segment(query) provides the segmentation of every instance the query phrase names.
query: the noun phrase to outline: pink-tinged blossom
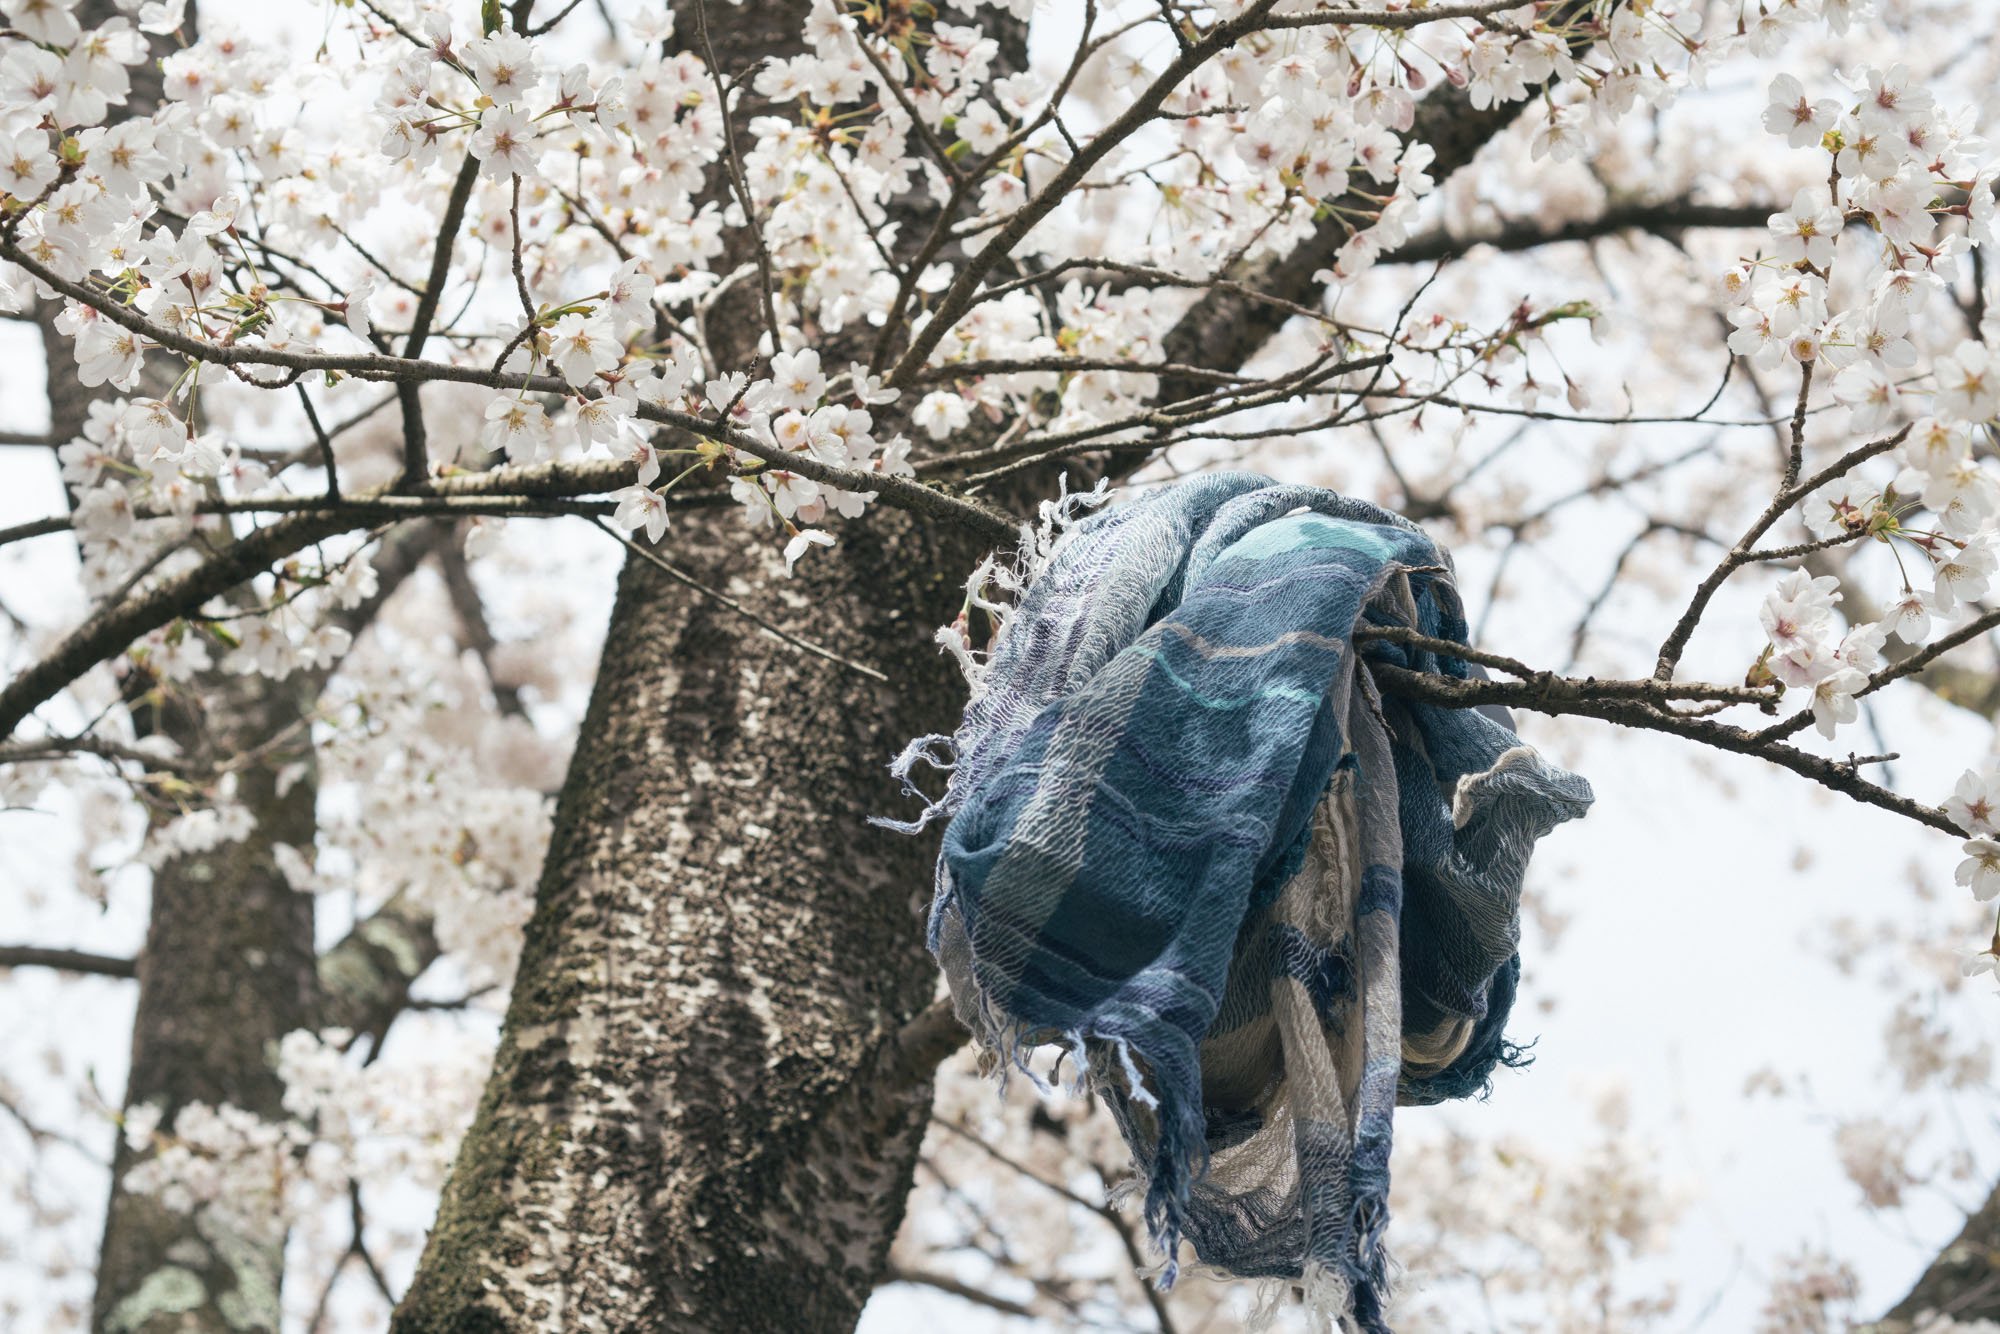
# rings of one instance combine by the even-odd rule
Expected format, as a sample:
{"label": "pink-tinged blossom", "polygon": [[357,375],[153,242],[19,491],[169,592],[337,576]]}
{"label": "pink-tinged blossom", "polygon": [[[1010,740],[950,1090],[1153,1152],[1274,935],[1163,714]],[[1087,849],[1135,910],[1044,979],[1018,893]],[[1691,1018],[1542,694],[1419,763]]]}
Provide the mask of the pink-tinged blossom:
{"label": "pink-tinged blossom", "polygon": [[1836,655],[1842,664],[1866,674],[1876,672],[1886,665],[1882,654],[1889,632],[1885,624],[1876,623],[1851,626],[1841,639]]}
{"label": "pink-tinged blossom", "polygon": [[1754,305],[1770,313],[1773,332],[1786,337],[1799,330],[1816,328],[1827,320],[1827,291],[1825,281],[1815,274],[1799,272],[1786,272],[1780,276],[1768,279],[1758,284],[1753,294]]}
{"label": "pink-tinged blossom", "polygon": [[1838,579],[1832,576],[1814,577],[1800,568],[1783,576],[1766,600],[1760,615],[1763,626],[1774,644],[1783,649],[1820,637],[1830,624],[1834,605],[1841,600]]}
{"label": "pink-tinged blossom", "polygon": [[624,348],[607,321],[594,317],[573,313],[559,319],[550,335],[549,360],[566,381],[574,385],[586,385],[599,373],[616,369],[624,354]]}
{"label": "pink-tinged blossom", "polygon": [[1773,257],[1783,264],[1804,262],[1823,269],[1833,261],[1835,243],[1842,224],[1841,215],[1823,184],[1805,186],[1796,193],[1789,209],[1771,216],[1768,223]]}
{"label": "pink-tinged blossom", "polygon": [[939,390],[926,395],[911,414],[911,424],[923,430],[933,440],[943,440],[955,431],[964,429],[970,423],[970,413],[967,403],[961,395],[949,391]]}
{"label": "pink-tinged blossom", "polygon": [[1983,342],[1964,340],[1954,350],[1938,359],[1934,371],[1937,389],[1933,407],[1937,416],[1946,422],[1969,425],[1988,421],[2000,410],[2000,365],[1995,364],[1989,350]]}
{"label": "pink-tinged blossom", "polygon": [[57,174],[57,164],[49,149],[48,135],[41,130],[28,130],[13,136],[11,140],[0,138],[0,191],[24,200],[36,198],[45,186],[53,182]]}
{"label": "pink-tinged blossom", "polygon": [[1001,146],[1009,136],[1010,130],[1003,117],[988,103],[982,99],[974,99],[958,116],[956,130],[960,137],[966,140],[974,152],[983,155],[989,154]]}
{"label": "pink-tinged blossom", "polygon": [[509,462],[515,464],[529,464],[539,461],[547,451],[551,439],[550,426],[545,412],[539,402],[503,395],[489,402],[484,412],[485,423],[479,441],[490,452],[504,452]]}
{"label": "pink-tinged blossom", "polygon": [[68,47],[78,39],[82,31],[73,12],[75,0],[0,0],[0,12],[4,12],[12,27],[31,40],[51,46]]}
{"label": "pink-tinged blossom", "polygon": [[1556,162],[1574,161],[1584,150],[1586,139],[1579,114],[1571,108],[1551,105],[1538,122],[1531,138],[1531,159],[1539,160],[1546,156]]}
{"label": "pink-tinged blossom", "polygon": [[849,374],[849,392],[865,405],[877,405],[895,401],[901,396],[901,390],[892,388],[883,388],[882,376],[869,373],[866,367],[858,363],[851,363]]}
{"label": "pink-tinged blossom", "polygon": [[635,420],[636,405],[631,398],[615,393],[608,393],[595,397],[571,399],[568,421],[578,441],[587,448],[617,440]]}
{"label": "pink-tinged blossom", "polygon": [[659,478],[662,472],[662,463],[658,449],[651,440],[642,436],[627,437],[620,448],[614,451],[637,465],[635,474],[637,483],[642,486],[648,486]]}
{"label": "pink-tinged blossom", "polygon": [[781,352],[772,357],[770,367],[773,406],[805,412],[818,406],[826,391],[827,381],[822,372],[819,353],[812,348],[790,352]]}
{"label": "pink-tinged blossom", "polygon": [[530,117],[524,112],[512,109],[492,108],[484,113],[471,141],[471,154],[482,163],[482,171],[496,179],[505,180],[511,175],[531,177],[536,175],[538,154],[534,140],[537,132]]}
{"label": "pink-tinged blossom", "polygon": [[364,274],[350,285],[344,300],[344,308],[341,313],[346,326],[355,337],[367,341],[372,329],[371,313],[369,307],[376,290],[375,275],[371,272]]}
{"label": "pink-tinged blossom", "polygon": [[1931,93],[1913,83],[1911,73],[1906,65],[1897,63],[1885,71],[1878,69],[1868,71],[1866,91],[1860,102],[1859,117],[1862,124],[1874,129],[1893,132],[1929,113],[1935,104]]}
{"label": "pink-tinged blossom", "polygon": [[705,397],[717,413],[726,413],[744,393],[749,382],[747,374],[737,370],[708,381],[705,387]]}
{"label": "pink-tinged blossom", "polygon": [[650,323],[656,284],[643,269],[638,259],[625,261],[611,276],[604,301],[599,308],[599,313],[608,317],[622,334],[628,334]]}
{"label": "pink-tinged blossom", "polygon": [[512,31],[502,31],[469,43],[464,47],[463,58],[483,93],[498,105],[522,101],[539,83],[539,61],[532,42],[526,37]]}
{"label": "pink-tinged blossom", "polygon": [[1801,515],[1810,532],[1817,538],[1830,539],[1857,532],[1865,528],[1878,509],[1881,489],[1851,472],[1826,484],[1805,499],[1800,506]]}
{"label": "pink-tinged blossom", "polygon": [[1951,613],[1962,603],[1971,603],[1985,596],[1996,568],[1996,557],[1991,539],[1975,537],[1966,539],[1953,555],[1937,565],[1934,572],[1936,604],[1940,612]]}
{"label": "pink-tinged blossom", "polygon": [[1865,434],[1879,430],[1893,418],[1901,392],[1885,370],[1873,361],[1860,361],[1838,372],[1832,387],[1835,400],[1850,408],[1849,425],[1854,432]]}
{"label": "pink-tinged blossom", "polygon": [[78,380],[86,386],[107,385],[127,391],[135,385],[143,365],[143,348],[137,335],[107,320],[97,320],[77,336],[75,352]]}
{"label": "pink-tinged blossom", "polygon": [[1789,148],[1802,149],[1817,145],[1833,127],[1839,115],[1838,105],[1830,99],[1810,100],[1800,81],[1790,74],[1780,74],[1773,81],[1769,90],[1770,103],[1763,113],[1763,124],[1771,133],[1785,136]]}
{"label": "pink-tinged blossom", "polygon": [[1952,795],[1943,804],[1944,813],[1957,824],[1971,832],[1984,835],[2000,834],[2000,769],[1983,771],[1967,770],[1960,777]]}
{"label": "pink-tinged blossom", "polygon": [[1967,455],[1919,476],[1924,480],[1920,492],[1923,503],[1937,518],[1939,529],[1950,538],[1971,540],[1989,527],[2000,510],[2000,478],[1974,458]]}
{"label": "pink-tinged blossom", "polygon": [[1854,695],[1866,685],[1868,678],[1863,672],[1844,666],[1815,682],[1811,706],[1816,728],[1825,737],[1832,738],[1838,726],[1853,722],[1858,715],[1858,702]]}
{"label": "pink-tinged blossom", "polygon": [[819,487],[816,482],[799,474],[781,469],[771,469],[760,474],[773,506],[780,517],[790,520],[804,511],[810,512],[820,499]]}
{"label": "pink-tinged blossom", "polygon": [[119,424],[133,448],[135,458],[142,461],[165,457],[178,458],[188,445],[189,433],[184,423],[177,419],[169,404],[159,399],[144,398],[132,400],[125,408]]}
{"label": "pink-tinged blossom", "polygon": [[1909,587],[1900,591],[1887,605],[1884,612],[1884,624],[1888,625],[1897,638],[1910,645],[1922,644],[1929,637],[1934,609],[1932,597],[1927,590]]}

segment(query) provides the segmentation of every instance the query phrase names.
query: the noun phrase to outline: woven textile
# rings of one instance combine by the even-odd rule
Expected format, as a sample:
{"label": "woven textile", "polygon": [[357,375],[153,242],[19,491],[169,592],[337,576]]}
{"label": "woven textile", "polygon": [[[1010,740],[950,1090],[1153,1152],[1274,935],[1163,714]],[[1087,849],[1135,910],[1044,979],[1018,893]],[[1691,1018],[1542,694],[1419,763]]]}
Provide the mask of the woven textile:
{"label": "woven textile", "polygon": [[1494,1066],[1518,1055],[1502,1034],[1517,986],[1518,898],[1532,844],[1591,802],[1587,783],[1546,763],[1484,713],[1404,702],[1375,689],[1372,662],[1462,678],[1463,662],[1351,635],[1363,625],[1402,626],[1459,643],[1467,634],[1447,555],[1411,523],[1361,502],[1244,473],[1200,476],[1070,524],[1038,564],[994,644],[957,734],[915,740],[895,765],[905,781],[918,760],[951,770],[947,792],[909,830],[947,814],[929,934],[961,1015],[983,1042],[1016,1063],[1044,1042],[1066,1046],[1117,1117],[1144,1185],[1146,1214],[1171,1280],[1180,1239],[1216,1270],[1297,1282],[1345,1322],[1382,1331],[1392,1109],[1481,1092]]}

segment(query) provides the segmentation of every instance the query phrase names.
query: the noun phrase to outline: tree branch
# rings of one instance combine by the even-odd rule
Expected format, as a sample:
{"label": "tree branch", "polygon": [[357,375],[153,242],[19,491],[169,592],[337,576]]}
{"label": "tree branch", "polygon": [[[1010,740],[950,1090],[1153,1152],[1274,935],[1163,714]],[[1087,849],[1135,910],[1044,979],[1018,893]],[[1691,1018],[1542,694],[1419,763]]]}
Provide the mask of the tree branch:
{"label": "tree branch", "polygon": [[37,967],[82,974],[128,979],[135,976],[135,961],[127,958],[76,950],[30,946],[0,946],[0,968]]}
{"label": "tree branch", "polygon": [[[1665,732],[1719,749],[1762,759],[1864,803],[1877,806],[1946,833],[1964,837],[1966,833],[1941,810],[1907,798],[1860,777],[1858,757],[1843,763],[1805,752],[1746,729],[1705,717],[1678,713],[1618,695],[1595,694],[1596,681],[1554,677],[1521,682],[1463,680],[1421,673],[1384,663],[1369,664],[1384,692],[1453,708],[1474,708],[1491,703],[1548,714],[1589,717],[1630,727]],[[1623,686],[1640,683],[1608,683]]]}
{"label": "tree branch", "polygon": [[1684,198],[1670,200],[1616,203],[1595,217],[1570,221],[1551,228],[1532,219],[1510,220],[1497,229],[1458,237],[1440,227],[1408,241],[1377,261],[1384,264],[1427,263],[1457,259],[1475,247],[1488,247],[1505,252],[1516,252],[1569,242],[1590,241],[1630,230],[1667,235],[1685,230],[1761,228],[1776,207],[1769,204],[1701,204]]}

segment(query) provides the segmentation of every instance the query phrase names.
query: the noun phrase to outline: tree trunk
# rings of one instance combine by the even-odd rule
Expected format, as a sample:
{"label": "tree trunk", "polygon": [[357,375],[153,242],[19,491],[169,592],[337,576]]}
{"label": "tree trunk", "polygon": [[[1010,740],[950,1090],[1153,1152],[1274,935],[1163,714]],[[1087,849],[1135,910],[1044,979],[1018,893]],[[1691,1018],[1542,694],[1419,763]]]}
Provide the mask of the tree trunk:
{"label": "tree trunk", "polygon": [[873,1285],[901,1216],[929,1100],[928,1082],[875,1077],[896,1030],[931,997],[935,973],[922,947],[920,910],[930,888],[931,843],[869,828],[864,817],[904,805],[883,765],[908,735],[950,724],[963,693],[927,632],[956,613],[961,576],[980,554],[970,540],[879,512],[845,529],[837,556],[788,581],[771,538],[748,535],[736,513],[689,517],[663,548],[700,581],[729,591],[781,625],[888,674],[886,686],[780,642],[634,558],[624,568],[594,693],[564,789],[493,1077],[448,1185],[417,1279],[394,1321],[398,1332],[556,1329],[735,1331],[851,1328]]}

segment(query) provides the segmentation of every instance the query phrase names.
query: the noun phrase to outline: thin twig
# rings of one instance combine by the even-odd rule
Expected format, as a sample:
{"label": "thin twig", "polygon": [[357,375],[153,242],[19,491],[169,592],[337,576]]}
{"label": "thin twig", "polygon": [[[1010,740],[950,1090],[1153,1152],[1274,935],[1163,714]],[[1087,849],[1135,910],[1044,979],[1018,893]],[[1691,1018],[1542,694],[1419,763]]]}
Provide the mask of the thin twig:
{"label": "thin twig", "polygon": [[1795,482],[1780,489],[1757,519],[1697,588],[1688,605],[1661,646],[1654,674],[1659,681],[1670,679],[1687,644],[1717,589],[1738,569],[1754,560],[1757,542],[1792,507],[1822,485],[1849,472],[1863,462],[1900,445],[1912,428],[1906,425],[1893,434],[1857,447],[1805,480]]}

